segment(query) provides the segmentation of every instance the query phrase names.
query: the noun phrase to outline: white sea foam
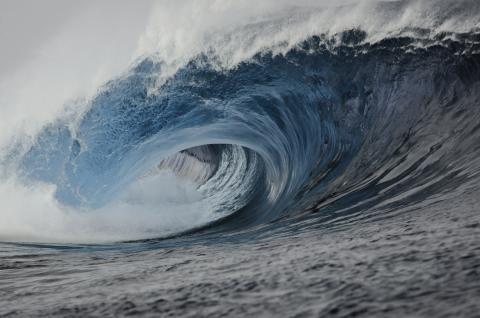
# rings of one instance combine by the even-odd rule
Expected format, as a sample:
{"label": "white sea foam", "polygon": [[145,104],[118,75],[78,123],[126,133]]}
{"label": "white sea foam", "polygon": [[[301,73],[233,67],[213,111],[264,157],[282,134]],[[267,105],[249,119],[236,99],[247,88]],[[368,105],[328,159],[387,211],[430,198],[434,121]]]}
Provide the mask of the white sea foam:
{"label": "white sea foam", "polygon": [[0,241],[37,242],[59,243],[63,242],[78,243],[102,243],[133,239],[144,239],[164,236],[187,230],[207,223],[211,218],[212,209],[197,190],[196,185],[184,180],[178,179],[172,172],[164,171],[151,177],[142,179],[131,185],[118,200],[102,208],[90,210],[84,210],[63,206],[55,200],[55,186],[46,184],[34,183],[27,185],[18,183],[11,180],[0,183],[1,220],[0,225]]}
{"label": "white sea foam", "polygon": [[204,52],[215,53],[222,67],[233,67],[239,63],[266,49],[279,53],[285,52],[301,41],[313,35],[323,34],[333,36],[346,30],[361,29],[368,33],[367,42],[374,42],[384,38],[410,32],[414,29],[423,29],[432,31],[426,35],[431,37],[441,32],[467,32],[480,27],[479,10],[480,5],[477,1],[427,0],[399,1],[341,0],[337,1],[321,0],[302,0],[293,2],[288,0],[250,1],[225,1],[211,0],[193,1],[161,1],[156,3],[145,33],[141,37],[137,54],[147,56],[156,55],[172,67],[172,71],[198,54]]}

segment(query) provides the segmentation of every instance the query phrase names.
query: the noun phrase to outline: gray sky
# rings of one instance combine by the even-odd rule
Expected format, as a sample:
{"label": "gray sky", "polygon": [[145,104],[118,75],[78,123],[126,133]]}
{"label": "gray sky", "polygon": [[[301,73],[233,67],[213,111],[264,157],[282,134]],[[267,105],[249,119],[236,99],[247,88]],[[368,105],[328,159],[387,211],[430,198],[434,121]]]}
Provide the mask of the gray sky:
{"label": "gray sky", "polygon": [[[107,41],[109,37],[117,37],[126,32],[126,36],[134,32],[138,35],[145,26],[145,22],[148,17],[151,1],[97,0],[85,0],[81,1],[69,0],[0,0],[0,76],[11,71],[24,61],[32,58],[47,41],[61,32],[79,15],[83,15],[83,20],[85,24],[85,30],[84,34],[76,32],[75,36],[88,38],[96,32],[90,26],[97,26],[99,34],[104,35]],[[124,27],[119,23],[123,20]],[[129,32],[126,28],[133,29]]]}
{"label": "gray sky", "polygon": [[79,1],[47,0],[40,1],[16,0],[0,0],[0,41],[1,49],[0,72],[7,72],[17,64],[29,57],[38,46],[50,36],[52,36],[69,17],[86,5]]}

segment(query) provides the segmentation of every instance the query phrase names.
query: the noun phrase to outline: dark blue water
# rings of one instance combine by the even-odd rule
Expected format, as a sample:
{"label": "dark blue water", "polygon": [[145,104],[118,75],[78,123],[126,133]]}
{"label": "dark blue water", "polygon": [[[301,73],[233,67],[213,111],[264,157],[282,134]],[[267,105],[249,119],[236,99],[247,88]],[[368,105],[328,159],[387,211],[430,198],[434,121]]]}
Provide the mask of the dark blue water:
{"label": "dark blue water", "polygon": [[[126,74],[107,83],[80,117],[62,118],[44,128],[27,150],[15,144],[3,164],[17,171],[23,184],[55,184],[54,197],[72,219],[58,227],[45,228],[30,234],[34,243],[7,243],[0,245],[0,316],[168,316],[409,317],[480,317],[480,216],[478,212],[480,193],[480,35],[474,32],[466,34],[439,34],[435,38],[393,37],[372,44],[364,41],[367,33],[356,29],[342,33],[335,43],[321,35],[310,37],[282,56],[266,51],[232,69],[220,69],[214,64],[215,56],[199,55],[161,84],[155,82],[165,65],[161,60],[146,56]],[[172,178],[189,183],[159,201],[156,193],[165,193],[174,188]],[[129,215],[122,222],[110,223],[116,212],[127,209]],[[189,202],[177,211],[190,211],[179,217],[172,205]]]}

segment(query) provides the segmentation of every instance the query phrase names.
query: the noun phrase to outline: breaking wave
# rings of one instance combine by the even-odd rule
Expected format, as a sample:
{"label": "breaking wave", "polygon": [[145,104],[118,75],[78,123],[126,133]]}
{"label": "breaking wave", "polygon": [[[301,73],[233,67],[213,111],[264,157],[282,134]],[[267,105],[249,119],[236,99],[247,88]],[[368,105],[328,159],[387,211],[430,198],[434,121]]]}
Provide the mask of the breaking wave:
{"label": "breaking wave", "polygon": [[[0,239],[18,241],[69,242],[103,242],[162,238],[187,232],[206,231],[229,233],[258,226],[279,226],[285,220],[297,225],[306,218],[326,222],[332,218],[338,221],[361,217],[384,216],[405,207],[419,207],[433,200],[444,200],[451,194],[461,195],[460,186],[478,182],[480,123],[480,34],[478,30],[478,4],[472,1],[444,10],[433,10],[429,2],[411,1],[327,8],[298,7],[289,14],[278,11],[240,26],[234,25],[219,35],[206,32],[201,47],[173,52],[153,47],[142,54],[127,72],[106,82],[91,99],[69,101],[64,114],[45,124],[34,136],[13,138],[2,152],[0,197],[6,208],[0,228]],[[315,19],[330,16],[333,11],[337,17],[354,16],[353,23],[337,24],[326,30],[322,20],[316,28]],[[373,10],[382,18],[371,23],[358,22]],[[445,9],[450,3],[444,0],[436,8]]]}

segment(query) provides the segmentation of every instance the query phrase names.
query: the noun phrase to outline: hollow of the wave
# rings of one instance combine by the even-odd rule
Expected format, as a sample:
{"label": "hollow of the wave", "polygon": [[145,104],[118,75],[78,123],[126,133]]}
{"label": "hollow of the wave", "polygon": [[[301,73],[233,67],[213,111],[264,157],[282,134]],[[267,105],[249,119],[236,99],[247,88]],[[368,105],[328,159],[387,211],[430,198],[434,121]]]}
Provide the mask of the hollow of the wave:
{"label": "hollow of the wave", "polygon": [[[139,176],[111,198],[109,202],[99,207],[84,205],[69,205],[62,201],[61,193],[53,186],[46,183],[25,184],[15,183],[1,185],[8,188],[1,190],[2,200],[13,214],[6,216],[0,227],[1,239],[5,241],[17,241],[51,243],[102,243],[163,238],[198,229],[235,213],[251,202],[260,175],[263,171],[257,155],[249,149],[235,145],[210,144],[188,148],[159,160],[157,164]],[[22,197],[28,197],[31,205],[22,205]]]}
{"label": "hollow of the wave", "polygon": [[253,204],[261,192],[257,187],[264,187],[263,183],[265,173],[262,161],[254,151],[238,145],[220,144],[208,144],[184,149],[163,159],[151,169],[136,180],[110,204],[100,210],[112,211],[117,214],[128,216],[118,222],[119,228],[123,224],[131,224],[128,217],[139,215],[148,217],[143,219],[139,228],[141,233],[124,238],[130,240],[153,238],[162,238],[198,229],[240,212],[247,206]]}

